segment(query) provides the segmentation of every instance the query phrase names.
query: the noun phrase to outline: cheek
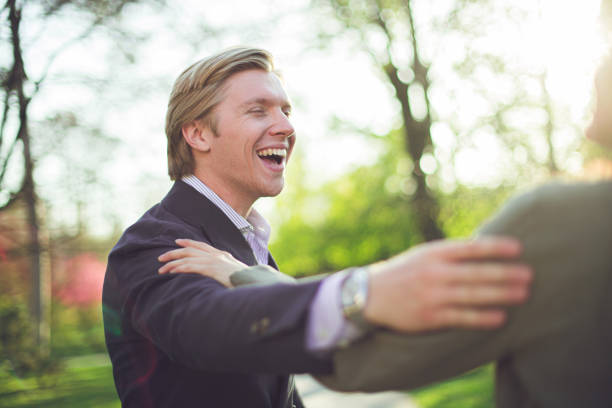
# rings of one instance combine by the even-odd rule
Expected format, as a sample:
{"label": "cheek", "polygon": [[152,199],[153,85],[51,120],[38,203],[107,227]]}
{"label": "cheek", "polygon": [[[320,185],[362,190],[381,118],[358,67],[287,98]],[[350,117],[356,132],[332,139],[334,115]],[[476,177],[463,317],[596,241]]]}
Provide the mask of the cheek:
{"label": "cheek", "polygon": [[296,138],[295,134],[288,139],[289,145],[289,154],[291,154],[296,143]]}

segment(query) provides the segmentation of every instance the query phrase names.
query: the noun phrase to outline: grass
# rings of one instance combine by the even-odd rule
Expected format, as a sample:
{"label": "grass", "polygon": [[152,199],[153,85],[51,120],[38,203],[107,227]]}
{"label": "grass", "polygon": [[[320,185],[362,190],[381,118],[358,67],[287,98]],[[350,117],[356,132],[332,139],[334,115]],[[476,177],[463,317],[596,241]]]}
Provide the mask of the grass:
{"label": "grass", "polygon": [[[54,384],[40,385],[36,378],[20,379],[4,375],[0,377],[0,408],[8,407],[15,408],[121,408],[115,391],[110,363],[106,354],[100,354],[73,358],[66,360],[65,368],[60,375],[54,378]],[[448,381],[419,389],[411,394],[415,402],[422,408],[493,408],[493,369],[490,364]]]}
{"label": "grass", "polygon": [[445,382],[422,388],[410,394],[421,408],[489,408],[494,406],[494,381],[493,366],[489,365],[471,371],[463,375]]}
{"label": "grass", "polygon": [[6,376],[0,379],[0,407],[23,408],[80,408],[84,407],[101,408],[119,408],[120,404],[115,391],[110,363],[104,354],[77,358],[67,360],[65,370],[51,382],[41,387],[36,378],[20,379]]}

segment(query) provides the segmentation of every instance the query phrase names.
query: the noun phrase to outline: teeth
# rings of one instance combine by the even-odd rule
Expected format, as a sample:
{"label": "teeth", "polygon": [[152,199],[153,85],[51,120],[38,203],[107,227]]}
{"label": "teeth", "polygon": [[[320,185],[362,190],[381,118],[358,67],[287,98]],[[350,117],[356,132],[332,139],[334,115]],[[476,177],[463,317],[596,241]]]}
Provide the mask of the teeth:
{"label": "teeth", "polygon": [[260,157],[271,156],[276,155],[274,156],[286,157],[287,152],[286,149],[263,149],[265,150],[258,151],[257,154]]}

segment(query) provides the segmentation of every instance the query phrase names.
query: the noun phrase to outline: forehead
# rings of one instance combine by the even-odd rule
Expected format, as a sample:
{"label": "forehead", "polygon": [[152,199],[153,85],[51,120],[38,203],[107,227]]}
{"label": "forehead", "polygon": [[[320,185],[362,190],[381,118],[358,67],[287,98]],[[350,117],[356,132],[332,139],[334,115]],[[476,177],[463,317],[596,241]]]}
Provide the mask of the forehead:
{"label": "forehead", "polygon": [[228,78],[225,85],[223,101],[235,105],[239,105],[247,103],[257,100],[265,100],[271,103],[282,105],[289,104],[289,99],[280,78],[275,73],[257,69],[239,72]]}

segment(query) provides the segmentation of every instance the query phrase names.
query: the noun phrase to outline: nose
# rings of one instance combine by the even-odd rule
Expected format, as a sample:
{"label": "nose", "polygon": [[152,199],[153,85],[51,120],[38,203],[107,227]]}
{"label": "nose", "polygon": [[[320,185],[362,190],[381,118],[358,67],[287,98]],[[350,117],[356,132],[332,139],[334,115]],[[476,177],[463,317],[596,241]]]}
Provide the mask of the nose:
{"label": "nose", "polygon": [[294,135],[295,130],[288,116],[281,109],[275,116],[275,122],[270,129],[270,133],[275,136],[280,136],[284,138]]}

